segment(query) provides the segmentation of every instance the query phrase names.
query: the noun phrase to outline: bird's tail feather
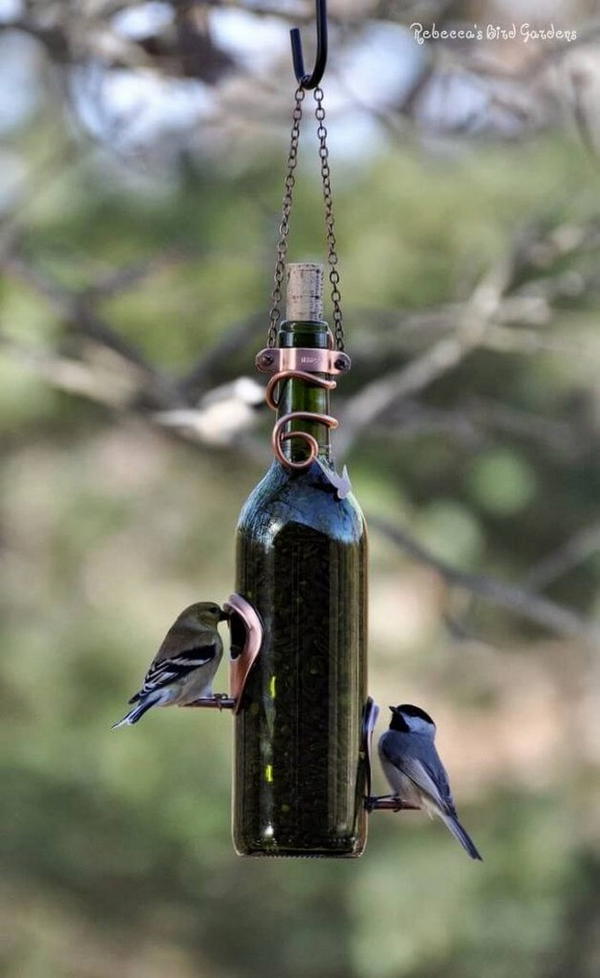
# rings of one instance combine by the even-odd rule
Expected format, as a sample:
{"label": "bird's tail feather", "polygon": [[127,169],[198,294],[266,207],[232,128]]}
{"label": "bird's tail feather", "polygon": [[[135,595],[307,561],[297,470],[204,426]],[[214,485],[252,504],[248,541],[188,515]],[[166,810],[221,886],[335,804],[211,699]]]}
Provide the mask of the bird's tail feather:
{"label": "bird's tail feather", "polygon": [[156,698],[150,698],[141,702],[131,710],[119,721],[112,725],[112,728],[115,729],[123,725],[131,725],[136,723],[144,714],[148,710],[157,703]]}
{"label": "bird's tail feather", "polygon": [[446,826],[463,847],[472,859],[483,861],[480,854],[472,840],[460,823],[457,817],[449,814],[442,814],[442,818]]}

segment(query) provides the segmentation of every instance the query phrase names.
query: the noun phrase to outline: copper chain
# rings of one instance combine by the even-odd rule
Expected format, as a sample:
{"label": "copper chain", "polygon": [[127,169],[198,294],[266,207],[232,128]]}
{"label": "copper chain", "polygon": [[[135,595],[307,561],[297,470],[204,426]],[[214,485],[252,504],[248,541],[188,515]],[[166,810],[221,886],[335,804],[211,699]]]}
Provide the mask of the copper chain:
{"label": "copper chain", "polygon": [[318,124],[317,129],[317,136],[319,140],[319,152],[324,203],[325,209],[325,222],[328,251],[329,277],[331,285],[331,298],[333,306],[333,330],[336,347],[340,352],[344,350],[343,320],[341,306],[341,296],[339,288],[340,280],[338,268],[338,257],[336,247],[335,224],[333,210],[333,203],[329,162],[329,154],[327,144],[327,130],[324,124],[325,114],[323,103],[324,94],[322,88],[318,87],[312,92],[316,103],[315,116]]}
{"label": "copper chain", "polygon": [[292,116],[292,125],[286,177],[285,178],[281,222],[279,228],[279,237],[277,245],[277,256],[271,300],[270,320],[268,332],[268,347],[275,347],[277,340],[277,330],[281,315],[282,291],[287,253],[287,239],[289,231],[290,216],[293,202],[293,192],[295,184],[295,172],[298,156],[298,149],[300,134],[300,123],[302,116],[302,102],[305,96],[305,91],[299,86],[295,93],[295,104]]}
{"label": "copper chain", "polygon": [[[284,188],[281,222],[279,228],[279,235],[268,331],[268,347],[275,347],[277,340],[277,332],[281,314],[282,292],[287,254],[287,244],[293,199],[302,113],[302,104],[306,92],[299,86],[295,93],[295,103],[293,112],[290,144]],[[336,349],[344,351],[343,320],[341,306],[340,280],[337,255],[330,168],[327,141],[327,130],[324,124],[325,112],[323,104],[324,94],[322,88],[316,87],[313,93],[316,104],[315,113],[319,146],[320,167],[325,211],[325,223],[328,252],[329,278],[331,285],[331,298],[333,306],[333,332]]]}

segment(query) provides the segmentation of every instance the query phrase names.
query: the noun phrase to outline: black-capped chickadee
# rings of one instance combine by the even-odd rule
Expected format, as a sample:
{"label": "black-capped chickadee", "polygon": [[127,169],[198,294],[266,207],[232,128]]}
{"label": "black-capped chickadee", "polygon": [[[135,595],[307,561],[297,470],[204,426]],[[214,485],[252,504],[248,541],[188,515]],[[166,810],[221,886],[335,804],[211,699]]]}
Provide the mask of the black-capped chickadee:
{"label": "black-capped chickadee", "polygon": [[384,772],[396,798],[412,806],[426,810],[430,816],[437,814],[471,857],[478,860],[482,858],[470,837],[459,822],[446,771],[434,745],[436,726],[431,717],[420,708],[409,704],[403,704],[391,708],[392,716],[389,729],[381,736],[378,746],[380,759]]}
{"label": "black-capped chickadee", "polygon": [[138,704],[112,727],[135,724],[152,706],[185,705],[200,698],[212,696],[212,681],[219,665],[223,652],[223,645],[217,629],[218,623],[228,617],[215,602],[200,602],[187,607],[178,617],[167,633],[147,672],[142,687],[128,702]]}
{"label": "black-capped chickadee", "polygon": [[232,445],[240,436],[249,431],[260,422],[260,410],[265,407],[264,388],[253,379],[248,377],[240,377],[232,382],[220,386],[206,393],[196,407],[178,408],[157,412],[153,416],[158,423],[168,427],[183,429],[200,441],[208,444],[224,446]]}

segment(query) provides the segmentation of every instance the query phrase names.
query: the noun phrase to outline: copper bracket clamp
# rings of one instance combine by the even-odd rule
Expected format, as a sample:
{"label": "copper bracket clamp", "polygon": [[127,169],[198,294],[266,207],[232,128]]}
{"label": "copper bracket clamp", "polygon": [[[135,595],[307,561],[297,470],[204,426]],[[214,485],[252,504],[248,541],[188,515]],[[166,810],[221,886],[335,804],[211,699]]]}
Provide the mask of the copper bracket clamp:
{"label": "copper bracket clamp", "polygon": [[[275,389],[283,382],[295,378],[327,390],[334,390],[337,382],[320,375],[334,375],[347,372],[351,365],[351,359],[346,353],[334,350],[331,345],[333,341],[330,333],[330,345],[329,349],[309,348],[265,348],[256,356],[256,365],[259,371],[272,374],[265,392],[266,402],[273,411],[279,409]],[[337,428],[339,423],[335,417],[320,412],[288,412],[276,422],[272,434],[272,446],[275,457],[286,468],[298,471],[308,469],[318,457],[318,443],[313,435],[302,430],[284,431],[289,422],[301,419],[325,425],[331,429]],[[334,487],[341,500],[352,488],[345,468],[340,478],[335,471],[322,466],[323,472],[327,479]],[[284,453],[284,442],[298,437],[308,447],[308,458],[295,463]]]}
{"label": "copper bracket clamp", "polygon": [[255,363],[258,370],[264,373],[278,373],[282,371],[295,370],[305,371],[309,373],[321,373],[331,375],[335,375],[349,372],[351,365],[351,358],[344,352],[331,349],[307,348],[287,348],[274,347],[261,350],[256,356]]}
{"label": "copper bracket clamp", "polygon": [[[243,691],[251,668],[259,652],[263,637],[263,628],[259,617],[252,605],[239,595],[234,593],[228,598],[223,607],[228,616],[228,622],[230,630],[232,654],[230,660],[230,694],[215,694],[211,697],[199,699],[185,705],[189,707],[213,709],[228,709],[237,715],[241,706]],[[243,627],[244,635],[240,650],[234,655],[233,650],[236,645],[234,631],[238,620]]]}

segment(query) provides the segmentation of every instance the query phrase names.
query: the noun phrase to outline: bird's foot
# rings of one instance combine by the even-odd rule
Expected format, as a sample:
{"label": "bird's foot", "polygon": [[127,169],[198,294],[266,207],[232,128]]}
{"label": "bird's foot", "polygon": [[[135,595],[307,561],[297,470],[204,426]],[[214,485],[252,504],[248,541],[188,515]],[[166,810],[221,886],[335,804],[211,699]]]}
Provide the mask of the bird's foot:
{"label": "bird's foot", "polygon": [[231,697],[227,694],[223,693],[224,694],[214,694],[214,698],[217,702],[218,708],[221,713],[223,709],[234,710],[237,703],[237,699]]}

